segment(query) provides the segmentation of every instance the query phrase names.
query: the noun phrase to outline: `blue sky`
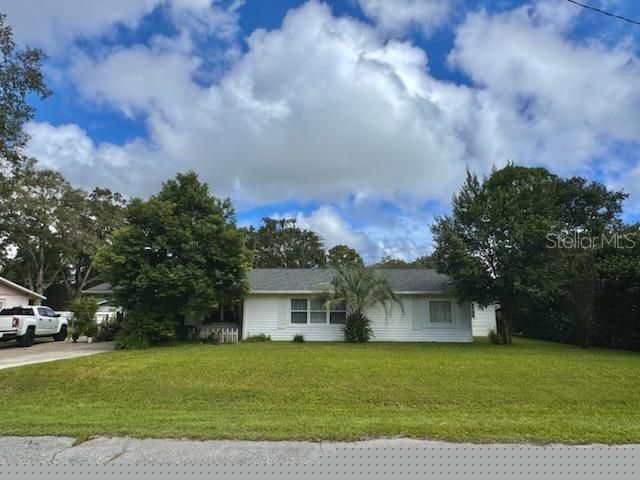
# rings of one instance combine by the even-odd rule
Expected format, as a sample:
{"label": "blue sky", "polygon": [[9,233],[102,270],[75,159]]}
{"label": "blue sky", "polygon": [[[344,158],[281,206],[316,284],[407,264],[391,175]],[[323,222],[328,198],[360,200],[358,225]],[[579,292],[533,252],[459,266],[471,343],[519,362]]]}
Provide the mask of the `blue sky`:
{"label": "blue sky", "polygon": [[[386,254],[409,259],[429,252],[432,245],[428,227],[434,215],[445,213],[468,168],[481,175],[512,160],[525,165],[542,165],[563,176],[583,175],[631,193],[624,212],[626,220],[640,219],[640,27],[582,9],[563,0],[503,0],[468,2],[461,0],[277,0],[112,0],[107,11],[98,0],[20,1],[0,0],[0,11],[6,12],[19,43],[40,47],[49,55],[45,67],[48,82],[55,95],[43,102],[33,99],[38,113],[28,129],[33,138],[27,150],[45,166],[60,170],[74,183],[85,188],[107,186],[129,195],[145,196],[157,191],[162,181],[183,170],[196,170],[216,194],[232,197],[242,224],[258,223],[263,216],[293,216],[322,235],[328,244],[350,243],[372,261]],[[633,0],[590,0],[591,5],[640,19],[640,4]]]}

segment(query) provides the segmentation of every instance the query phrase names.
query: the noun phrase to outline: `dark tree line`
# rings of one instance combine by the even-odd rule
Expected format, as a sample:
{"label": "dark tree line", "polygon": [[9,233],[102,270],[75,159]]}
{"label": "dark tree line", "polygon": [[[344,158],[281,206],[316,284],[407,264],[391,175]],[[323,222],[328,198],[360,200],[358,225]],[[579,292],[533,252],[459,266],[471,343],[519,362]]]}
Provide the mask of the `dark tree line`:
{"label": "dark tree line", "polygon": [[258,268],[315,268],[327,266],[352,265],[363,265],[363,260],[357,251],[346,245],[340,244],[333,247],[327,251],[323,240],[320,235],[312,230],[298,227],[296,219],[290,218],[274,219],[266,217],[258,228],[251,226],[244,229],[247,247],[253,254],[253,267]]}

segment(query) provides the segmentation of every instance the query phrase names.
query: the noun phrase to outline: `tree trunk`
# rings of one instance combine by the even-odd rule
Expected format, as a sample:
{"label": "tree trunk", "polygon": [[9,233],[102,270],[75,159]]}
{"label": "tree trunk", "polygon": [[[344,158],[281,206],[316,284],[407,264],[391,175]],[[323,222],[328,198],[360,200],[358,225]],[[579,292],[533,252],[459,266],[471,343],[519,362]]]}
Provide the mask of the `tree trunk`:
{"label": "tree trunk", "polygon": [[499,332],[502,336],[504,343],[508,345],[512,344],[513,320],[515,317],[515,308],[511,305],[506,302],[502,301],[500,302],[501,308],[500,317],[502,330],[503,331]]}
{"label": "tree trunk", "polygon": [[503,330],[502,334],[503,336],[504,343],[509,345],[512,344],[512,323],[509,315],[503,314],[502,322]]}
{"label": "tree trunk", "polygon": [[585,349],[590,347],[591,339],[591,332],[593,321],[591,309],[587,307],[583,311],[578,313],[581,317],[578,323],[579,345],[580,347]]}

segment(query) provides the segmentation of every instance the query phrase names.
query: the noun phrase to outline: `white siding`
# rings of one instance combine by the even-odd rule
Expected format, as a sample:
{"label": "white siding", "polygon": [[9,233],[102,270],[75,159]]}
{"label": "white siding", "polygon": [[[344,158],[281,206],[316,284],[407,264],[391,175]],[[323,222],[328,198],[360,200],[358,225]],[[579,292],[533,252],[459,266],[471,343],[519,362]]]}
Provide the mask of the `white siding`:
{"label": "white siding", "polygon": [[474,317],[472,320],[473,336],[482,337],[487,336],[490,330],[496,330],[496,321],[495,306],[491,305],[484,308],[479,307],[477,304],[474,304]]}
{"label": "white siding", "polygon": [[21,292],[10,287],[6,285],[0,284],[0,303],[2,306],[2,308],[9,308],[19,306],[25,306],[29,304],[29,297]]}
{"label": "white siding", "polygon": [[[397,305],[393,306],[387,318],[382,307],[373,308],[367,314],[372,323],[374,334],[373,341],[472,342],[470,308],[468,304],[458,304],[454,298],[446,297],[410,296],[402,296],[404,312]],[[274,340],[290,340],[297,334],[304,335],[306,341],[343,341],[342,325],[314,324],[290,324],[289,308],[291,295],[250,295],[244,302],[243,317],[243,338],[262,333],[270,336]],[[452,300],[453,324],[434,324],[429,322],[429,300]]]}

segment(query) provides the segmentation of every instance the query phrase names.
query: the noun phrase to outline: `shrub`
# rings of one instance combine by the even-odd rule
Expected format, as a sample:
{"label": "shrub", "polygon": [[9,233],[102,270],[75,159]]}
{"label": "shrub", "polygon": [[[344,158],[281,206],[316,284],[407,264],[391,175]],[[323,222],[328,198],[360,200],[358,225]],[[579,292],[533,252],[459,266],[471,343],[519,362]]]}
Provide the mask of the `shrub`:
{"label": "shrub", "polygon": [[98,326],[97,321],[93,320],[89,322],[87,322],[84,326],[84,330],[82,333],[88,337],[96,338],[97,339],[98,330]]}
{"label": "shrub", "polygon": [[504,343],[504,339],[502,335],[501,335],[497,332],[495,330],[491,329],[488,333],[488,338],[491,343],[495,345],[503,344]]}
{"label": "shrub", "polygon": [[214,331],[215,332],[211,332],[208,336],[204,337],[197,337],[199,342],[205,344],[211,344],[215,345],[220,344],[220,337],[218,333]]}
{"label": "shrub", "polygon": [[388,320],[391,307],[396,304],[404,311],[403,303],[390,286],[387,280],[377,269],[359,264],[335,266],[336,273],[330,283],[326,285],[321,297],[324,302],[336,307],[340,306],[348,312],[343,330],[345,341],[350,342],[366,342],[374,335],[369,320],[364,313],[369,309],[377,305],[381,306]]}
{"label": "shrub", "polygon": [[271,337],[263,333],[260,333],[260,334],[252,336],[247,337],[244,341],[244,342],[251,343],[255,343],[271,341]]}
{"label": "shrub", "polygon": [[292,341],[296,343],[304,343],[305,339],[304,340],[304,335],[298,334],[297,334],[293,337]]}
{"label": "shrub", "polygon": [[92,297],[85,296],[75,300],[71,303],[70,308],[73,314],[73,319],[72,323],[73,327],[73,333],[76,335],[86,335],[90,337],[95,336],[97,328],[95,317],[98,307],[96,300]]}
{"label": "shrub", "polygon": [[352,343],[360,343],[369,341],[373,336],[373,331],[370,324],[370,320],[363,313],[351,313],[346,316],[346,320],[343,329],[345,341]]}
{"label": "shrub", "polygon": [[97,336],[99,341],[113,341],[121,327],[121,318],[117,317],[114,319],[106,320],[101,323],[98,327],[98,332]]}
{"label": "shrub", "polygon": [[122,327],[118,333],[115,340],[115,345],[116,349],[126,349],[147,348],[171,339],[175,338],[175,327],[173,319],[167,316],[141,311],[130,311],[122,323]]}

